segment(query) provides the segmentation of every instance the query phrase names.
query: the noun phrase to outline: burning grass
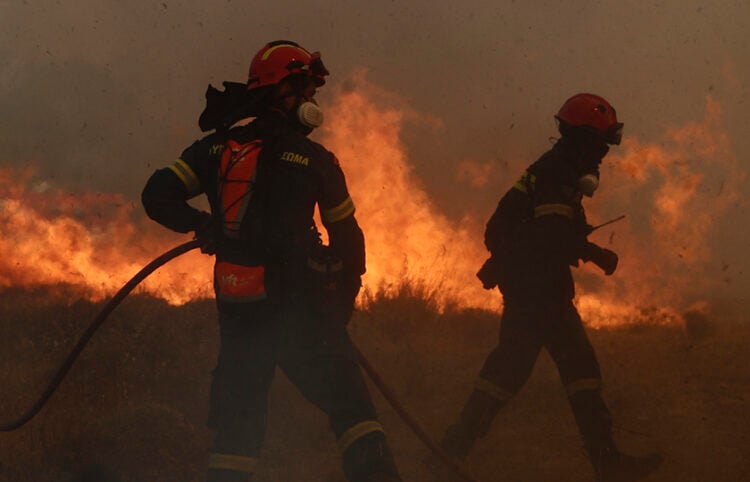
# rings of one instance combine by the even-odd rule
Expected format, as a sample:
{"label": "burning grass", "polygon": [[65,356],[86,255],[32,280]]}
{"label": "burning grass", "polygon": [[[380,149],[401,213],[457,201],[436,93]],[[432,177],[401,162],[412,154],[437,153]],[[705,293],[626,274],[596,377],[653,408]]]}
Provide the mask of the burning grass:
{"label": "burning grass", "polygon": [[[578,274],[580,310],[593,326],[658,320],[678,324],[682,312],[711,293],[724,292],[729,266],[714,250],[717,223],[740,198],[739,187],[746,177],[723,126],[721,106],[708,96],[704,119],[669,128],[651,140],[628,138],[606,158],[602,166],[603,193],[585,202],[591,223],[603,222],[602,215],[628,214],[625,221],[593,234],[591,239],[616,251],[622,258],[616,275],[605,279],[582,268]],[[429,300],[445,312],[468,308],[501,310],[500,298],[482,289],[474,276],[487,254],[482,242],[485,219],[478,219],[479,206],[465,205],[461,219],[450,219],[429,194],[424,180],[417,177],[401,132],[409,121],[431,126],[437,121],[408,108],[408,102],[373,85],[362,72],[350,80],[357,88],[334,91],[330,121],[315,135],[340,158],[367,241],[368,271],[363,280],[368,290],[398,299],[411,295]],[[138,208],[120,194],[91,191],[71,192],[29,169],[1,168],[0,173],[0,248],[11,255],[0,258],[0,287],[32,289],[39,284],[62,283],[79,286],[89,300],[98,301],[110,295],[155,255],[187,240],[145,220]],[[174,260],[146,281],[139,290],[177,305],[211,297],[211,259],[194,251]],[[481,185],[496,192],[495,199],[511,186],[532,159],[516,160],[489,183],[471,179],[472,190]],[[464,160],[460,165],[476,164],[478,176],[494,170],[477,160]],[[459,175],[457,182],[468,182]]]}
{"label": "burning grass", "polygon": [[[214,305],[209,299],[175,307],[145,294],[129,297],[101,329],[46,408],[23,429],[0,435],[0,481],[68,482],[87,480],[131,482],[201,481],[212,434],[204,427],[207,391],[217,347]],[[746,415],[750,398],[747,346],[750,341],[750,326],[738,314],[747,307],[742,300],[720,304],[714,314],[690,314],[683,325],[642,324],[589,330],[604,372],[606,398],[614,415],[618,439],[623,447],[633,451],[660,450],[667,459],[656,481],[746,480],[749,475],[745,457],[750,451],[750,423]],[[405,285],[389,294],[369,294],[349,326],[354,340],[426,430],[437,437],[457,413],[485,357],[497,338],[498,314],[481,310],[439,309],[425,287]],[[504,411],[468,463],[480,480],[581,481],[590,475],[553,363],[543,354],[529,383]],[[41,288],[34,290],[9,289],[0,293],[3,317],[0,346],[3,388],[0,395],[3,422],[21,414],[32,402],[102,304],[70,299],[71,292]],[[281,374],[272,388],[269,432],[262,462],[261,482],[313,481],[342,482],[334,443],[324,416],[304,401]],[[427,452],[376,392],[374,396],[406,481],[436,480],[426,463]]]}

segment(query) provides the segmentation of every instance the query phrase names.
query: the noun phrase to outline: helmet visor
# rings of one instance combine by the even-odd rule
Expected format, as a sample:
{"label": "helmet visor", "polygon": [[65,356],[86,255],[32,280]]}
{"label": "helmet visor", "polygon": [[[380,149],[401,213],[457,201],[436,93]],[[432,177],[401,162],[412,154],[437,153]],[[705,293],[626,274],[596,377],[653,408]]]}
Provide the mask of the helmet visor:
{"label": "helmet visor", "polygon": [[290,74],[291,75],[304,73],[312,78],[316,86],[320,87],[325,84],[325,76],[329,75],[328,71],[325,67],[323,63],[319,52],[314,52],[311,57],[308,65],[302,60],[294,60],[288,63],[286,67]]}
{"label": "helmet visor", "polygon": [[615,123],[607,129],[605,136],[607,143],[615,145],[619,145],[621,143],[624,124],[622,123]]}
{"label": "helmet visor", "polygon": [[325,84],[325,77],[330,73],[323,64],[320,52],[316,51],[311,54],[311,59],[309,69],[314,81],[317,86],[321,86]]}

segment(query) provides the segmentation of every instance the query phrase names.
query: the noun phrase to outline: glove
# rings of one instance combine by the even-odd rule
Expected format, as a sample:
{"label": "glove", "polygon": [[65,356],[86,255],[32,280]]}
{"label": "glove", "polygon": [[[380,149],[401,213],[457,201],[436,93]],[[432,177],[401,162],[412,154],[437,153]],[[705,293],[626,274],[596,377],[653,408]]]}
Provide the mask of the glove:
{"label": "glove", "polygon": [[488,290],[492,289],[499,284],[499,280],[501,276],[502,267],[498,257],[491,256],[491,257],[487,259],[480,269],[476,274],[477,278],[482,282],[483,288]]}
{"label": "glove", "polygon": [[213,228],[212,217],[209,213],[203,212],[199,212],[197,226],[194,232],[194,239],[199,241],[199,247],[201,252],[208,255],[213,255],[216,251],[216,239],[215,232]]}
{"label": "glove", "polygon": [[606,248],[602,248],[601,253],[597,260],[594,260],[595,264],[601,268],[607,276],[608,276],[614,273],[617,267],[619,258],[615,252]]}
{"label": "glove", "polygon": [[341,305],[341,318],[345,325],[347,325],[351,319],[354,309],[354,304],[362,285],[360,276],[353,276],[342,281],[338,289],[339,301]]}
{"label": "glove", "polygon": [[606,248],[602,248],[595,244],[588,241],[584,249],[584,255],[583,257],[584,261],[591,261],[604,271],[605,275],[610,275],[614,273],[617,267],[619,258],[615,252]]}

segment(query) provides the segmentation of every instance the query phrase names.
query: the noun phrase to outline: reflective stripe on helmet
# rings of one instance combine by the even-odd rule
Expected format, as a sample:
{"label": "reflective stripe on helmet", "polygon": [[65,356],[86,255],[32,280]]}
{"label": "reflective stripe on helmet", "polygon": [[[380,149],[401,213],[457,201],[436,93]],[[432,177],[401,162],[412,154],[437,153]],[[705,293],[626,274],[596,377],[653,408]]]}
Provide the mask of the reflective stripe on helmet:
{"label": "reflective stripe on helmet", "polygon": [[201,188],[199,179],[187,163],[181,159],[179,159],[173,164],[167,167],[173,171],[184,184],[190,196],[195,196],[201,193]]}
{"label": "reflective stripe on helmet", "polygon": [[209,468],[216,469],[230,470],[240,472],[249,473],[253,473],[257,471],[258,462],[258,458],[230,454],[212,453],[209,458]]}
{"label": "reflective stripe on helmet", "polygon": [[272,46],[263,52],[261,59],[262,61],[266,61],[272,53],[276,50],[280,48],[287,47],[294,47],[300,50],[305,53],[309,56],[311,54],[297,44],[291,42],[288,43],[282,43]]}
{"label": "reflective stripe on helmet", "polygon": [[329,209],[321,209],[321,217],[324,222],[329,223],[334,223],[342,220],[353,214],[355,210],[355,207],[351,197],[347,197],[344,201],[337,206]]}
{"label": "reflective stripe on helmet", "polygon": [[534,210],[534,218],[538,218],[543,216],[552,215],[560,215],[570,219],[574,218],[574,208],[566,204],[542,204],[535,207]]}
{"label": "reflective stripe on helmet", "polygon": [[373,420],[362,422],[352,427],[343,433],[339,438],[337,442],[337,447],[342,454],[356,441],[369,433],[378,432],[384,432],[382,425],[377,421]]}
{"label": "reflective stripe on helmet", "polygon": [[294,42],[283,40],[267,43],[254,57],[250,66],[248,76],[247,89],[251,90],[266,86],[277,84],[290,75],[303,73],[312,77],[316,85],[321,87],[325,82],[325,78],[329,73],[323,64],[319,52],[310,52]]}
{"label": "reflective stripe on helmet", "polygon": [[602,383],[601,379],[597,378],[583,378],[581,379],[575,380],[566,385],[565,389],[568,397],[570,397],[580,392],[585,391],[596,391],[602,389]]}

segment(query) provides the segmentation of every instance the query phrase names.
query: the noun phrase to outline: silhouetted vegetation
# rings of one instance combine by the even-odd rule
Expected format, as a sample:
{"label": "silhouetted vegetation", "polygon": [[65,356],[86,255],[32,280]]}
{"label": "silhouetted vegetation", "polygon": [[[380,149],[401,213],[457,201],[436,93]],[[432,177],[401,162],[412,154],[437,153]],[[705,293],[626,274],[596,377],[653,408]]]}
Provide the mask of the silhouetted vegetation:
{"label": "silhouetted vegetation", "polygon": [[[208,387],[217,349],[217,333],[213,300],[204,300],[177,307],[143,294],[127,298],[92,340],[63,384],[40,414],[26,426],[14,432],[0,434],[0,480],[11,482],[50,482],[97,481],[146,482],[201,481],[212,433],[205,426]],[[605,396],[615,417],[618,441],[632,452],[659,450],[665,455],[665,465],[654,479],[675,481],[746,480],[750,475],[746,462],[750,447],[748,347],[750,329],[743,319],[733,319],[729,310],[718,319],[691,317],[689,325],[623,327],[589,332],[600,357],[605,380]],[[368,294],[364,309],[356,312],[349,328],[355,341],[420,423],[437,438],[459,410],[498,332],[498,315],[483,310],[438,310],[428,291],[406,286],[390,295]],[[591,475],[555,368],[545,353],[540,359],[530,382],[499,417],[490,433],[467,463],[480,480],[582,481]],[[0,293],[1,423],[16,417],[30,406],[102,304],[76,300],[74,289],[62,286],[28,291],[12,289]],[[334,441],[325,420],[280,374],[272,388],[269,432],[259,482],[312,481],[343,482]],[[435,481],[426,448],[409,432],[379,394],[373,393],[406,481]]]}

